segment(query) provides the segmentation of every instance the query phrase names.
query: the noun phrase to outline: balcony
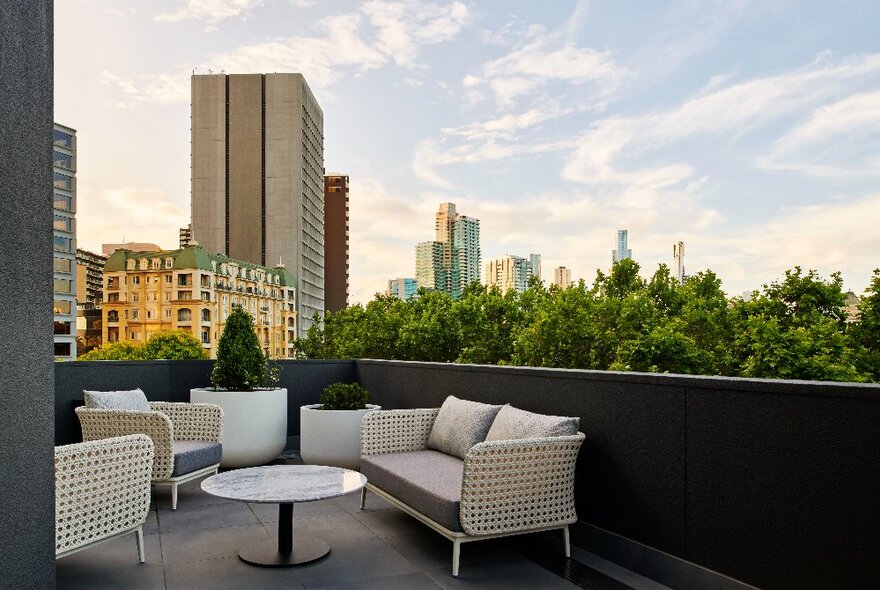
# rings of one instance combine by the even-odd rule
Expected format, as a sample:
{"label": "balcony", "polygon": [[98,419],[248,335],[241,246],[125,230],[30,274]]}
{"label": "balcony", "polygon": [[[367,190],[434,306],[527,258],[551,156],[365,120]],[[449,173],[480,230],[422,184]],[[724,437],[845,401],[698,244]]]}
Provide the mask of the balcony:
{"label": "balcony", "polygon": [[[276,507],[239,504],[204,495],[196,483],[186,485],[177,512],[170,512],[168,494],[157,490],[147,525],[147,565],[137,566],[133,539],[124,538],[57,562],[58,588],[151,585],[162,588],[271,587],[280,583],[297,587],[386,588],[474,586],[537,588],[577,588],[571,581],[602,580],[582,587],[632,588],[878,587],[880,576],[872,557],[879,522],[871,490],[880,486],[876,434],[880,416],[880,385],[783,381],[384,361],[281,361],[281,386],[289,389],[288,449],[298,449],[298,405],[316,402],[324,386],[335,381],[360,381],[383,408],[437,407],[449,393],[488,403],[507,403],[539,413],[579,416],[586,439],[578,462],[575,492],[579,521],[572,526],[573,560],[561,558],[558,538],[551,533],[463,545],[461,579],[450,577],[450,542],[372,496],[367,512],[356,510],[356,496],[296,506],[297,531],[325,538],[333,549],[325,561],[281,572],[252,568],[236,559],[236,552],[247,540],[275,534]],[[99,382],[104,389],[131,387],[132,373],[151,399],[188,400],[188,387],[208,383],[211,361],[66,363],[56,365],[56,444],[78,441],[79,429],[73,411],[84,390]]]}

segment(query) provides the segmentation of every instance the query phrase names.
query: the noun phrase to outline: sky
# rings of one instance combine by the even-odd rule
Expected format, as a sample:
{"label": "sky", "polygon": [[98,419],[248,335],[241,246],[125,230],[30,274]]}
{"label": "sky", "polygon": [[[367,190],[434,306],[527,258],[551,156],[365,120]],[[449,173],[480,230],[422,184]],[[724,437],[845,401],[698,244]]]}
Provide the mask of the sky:
{"label": "sky", "polygon": [[546,283],[561,264],[591,284],[598,269],[608,271],[618,229],[628,229],[633,257],[649,277],[662,262],[672,267],[672,243],[685,241],[687,273],[713,269],[731,296],[778,279],[795,264],[827,276],[840,270],[846,288],[862,294],[880,255],[880,1],[814,1],[513,1],[156,0],[58,0],[55,4],[55,121],[78,129],[78,246],[98,252],[103,242],[143,241],[174,249],[190,215],[190,77],[192,73],[303,72],[324,112],[325,169],[350,175],[350,301],[367,302],[390,278],[413,276],[415,243],[434,239],[434,214],[440,201],[455,202],[460,213],[481,219],[482,262],[508,254],[541,253]]}

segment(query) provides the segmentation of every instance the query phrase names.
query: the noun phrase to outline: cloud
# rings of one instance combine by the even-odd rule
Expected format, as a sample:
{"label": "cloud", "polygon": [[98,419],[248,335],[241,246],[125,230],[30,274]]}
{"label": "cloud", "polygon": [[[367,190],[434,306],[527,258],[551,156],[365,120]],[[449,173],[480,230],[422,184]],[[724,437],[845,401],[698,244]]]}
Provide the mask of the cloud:
{"label": "cloud", "polygon": [[[631,182],[634,174],[656,174],[658,170],[640,170],[637,162],[648,153],[655,153],[679,141],[700,136],[720,137],[726,143],[733,142],[759,129],[783,122],[785,118],[847,92],[851,85],[880,77],[880,54],[871,54],[831,63],[824,54],[808,65],[786,73],[721,86],[717,78],[701,93],[668,110],[627,117],[610,117],[592,124],[583,135],[580,146],[572,155],[562,171],[566,180],[590,184],[598,182]],[[664,167],[673,175],[688,176],[685,163],[670,163]]]}
{"label": "cloud", "polygon": [[214,30],[218,22],[244,14],[245,15],[253,8],[262,6],[264,0],[188,0],[186,4],[178,7],[172,11],[159,14],[154,17],[156,21],[177,22],[193,19],[206,23],[206,30]]}
{"label": "cloud", "polygon": [[813,176],[829,177],[854,175],[871,176],[880,175],[880,91],[853,94],[843,99],[814,109],[806,120],[775,141],[769,152],[759,163],[766,169],[793,171]]}
{"label": "cloud", "polygon": [[380,0],[371,0],[361,5],[361,10],[377,30],[375,48],[392,59],[397,65],[413,67],[421,45],[426,44],[435,44],[453,39],[470,20],[470,16],[467,6],[461,2],[454,2],[448,5],[428,2],[391,2]]}

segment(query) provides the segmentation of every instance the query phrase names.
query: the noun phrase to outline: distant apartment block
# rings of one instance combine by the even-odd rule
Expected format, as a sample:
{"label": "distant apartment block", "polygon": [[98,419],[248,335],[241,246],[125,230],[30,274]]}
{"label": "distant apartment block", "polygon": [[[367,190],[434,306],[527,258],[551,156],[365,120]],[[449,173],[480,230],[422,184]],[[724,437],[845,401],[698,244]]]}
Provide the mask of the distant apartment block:
{"label": "distant apartment block", "polygon": [[421,286],[449,293],[453,299],[458,299],[469,284],[479,280],[481,259],[480,238],[480,220],[459,214],[454,203],[441,203],[435,217],[435,240],[418,244],[416,248],[416,278]]}
{"label": "distant apartment block", "polygon": [[120,243],[106,243],[102,244],[102,256],[109,256],[119,249],[124,249],[133,251],[146,252],[144,251],[157,252],[162,251],[162,249],[159,245],[152,243],[130,242],[124,242]]}
{"label": "distant apartment block", "polygon": [[860,317],[860,312],[859,307],[861,303],[861,299],[852,291],[847,291],[845,294],[845,311],[847,315],[846,322],[849,323],[853,323],[859,321]]}
{"label": "distant apartment block", "polygon": [[553,284],[558,286],[563,289],[568,288],[571,284],[571,270],[563,265],[558,267],[554,268],[554,273]]}
{"label": "distant apartment block", "polygon": [[196,245],[195,241],[192,234],[192,224],[190,223],[185,227],[179,228],[179,248],[184,248],[191,245]]}
{"label": "distant apartment block", "polygon": [[329,311],[338,311],[347,307],[349,292],[349,176],[340,174],[324,175],[324,245],[325,309]]}
{"label": "distant apartment block", "polygon": [[76,229],[75,225],[76,199],[76,130],[55,122],[53,132],[53,190],[54,236],[53,256],[54,300],[53,306],[54,324],[54,355],[56,359],[70,360],[75,359],[77,355],[75,327],[76,323],[76,298],[77,288],[76,257]]}
{"label": "distant apartment block", "polygon": [[682,284],[686,281],[685,267],[684,264],[685,249],[683,241],[677,241],[673,246],[674,274],[677,281]]}
{"label": "distant apartment block", "polygon": [[103,269],[108,257],[103,255],[78,248],[76,252],[77,292],[76,298],[78,307],[83,308],[91,308],[100,307],[103,299]]}
{"label": "distant apartment block", "polygon": [[205,250],[259,265],[283,264],[292,276],[297,293],[299,335],[303,336],[311,325],[314,314],[322,315],[325,308],[324,170],[323,113],[303,76],[295,73],[194,75],[191,79],[191,150],[192,236]]}
{"label": "distant apartment block", "polygon": [[485,276],[485,282],[488,287],[495,286],[505,293],[511,289],[521,293],[528,288],[529,279],[533,276],[540,276],[540,255],[532,254],[527,258],[511,255],[506,256],[492,260],[486,265]]}
{"label": "distant apartment block", "polygon": [[414,278],[398,278],[389,280],[385,294],[402,300],[407,301],[416,296],[418,288],[418,281]]}
{"label": "distant apartment block", "polygon": [[617,231],[617,248],[612,251],[612,261],[614,264],[623,260],[632,258],[632,252],[628,245],[628,230],[622,229]]}
{"label": "distant apartment block", "polygon": [[297,336],[296,290],[291,273],[285,267],[270,268],[212,253],[199,246],[189,246],[180,250],[139,252],[118,249],[108,258],[104,271],[104,299],[102,311],[103,339],[104,343],[125,340],[142,342],[159,330],[181,329],[192,333],[215,359],[217,346],[228,316],[234,308],[241,307],[255,318],[255,329],[262,349],[274,358],[293,358],[293,344]]}

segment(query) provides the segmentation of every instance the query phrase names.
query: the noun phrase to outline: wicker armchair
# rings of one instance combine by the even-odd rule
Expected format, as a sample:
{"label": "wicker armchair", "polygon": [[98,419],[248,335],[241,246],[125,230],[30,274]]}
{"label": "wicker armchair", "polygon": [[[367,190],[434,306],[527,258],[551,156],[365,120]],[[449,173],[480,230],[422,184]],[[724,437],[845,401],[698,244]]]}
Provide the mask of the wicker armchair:
{"label": "wicker armchair", "polygon": [[147,435],[138,434],[55,447],[55,485],[56,559],[66,556],[102,542],[135,532],[140,563],[145,562],[142,526],[146,519],[150,503],[150,479],[154,453],[153,443]]}
{"label": "wicker armchair", "polygon": [[[577,521],[574,497],[575,468],[579,449],[586,436],[578,431],[577,435],[495,441],[478,443],[468,451],[463,462],[458,520],[461,530],[453,530],[402,501],[387,491],[369,482],[362,491],[361,506],[363,510],[367,489],[419,520],[453,542],[452,576],[458,576],[461,543],[512,535],[558,529],[562,529],[566,557],[570,557],[569,526]],[[425,450],[427,441],[439,409],[394,410],[369,413],[363,418],[361,432],[363,458],[372,455],[410,453]],[[413,482],[413,486],[430,489],[433,482]]]}
{"label": "wicker armchair", "polygon": [[149,402],[150,411],[136,411],[79,407],[75,410],[81,423],[84,440],[93,440],[129,434],[142,433],[148,435],[156,446],[152,472],[152,485],[170,485],[172,496],[172,509],[176,510],[179,485],[218,472],[222,449],[218,443],[222,444],[223,412],[218,405],[164,402]]}

